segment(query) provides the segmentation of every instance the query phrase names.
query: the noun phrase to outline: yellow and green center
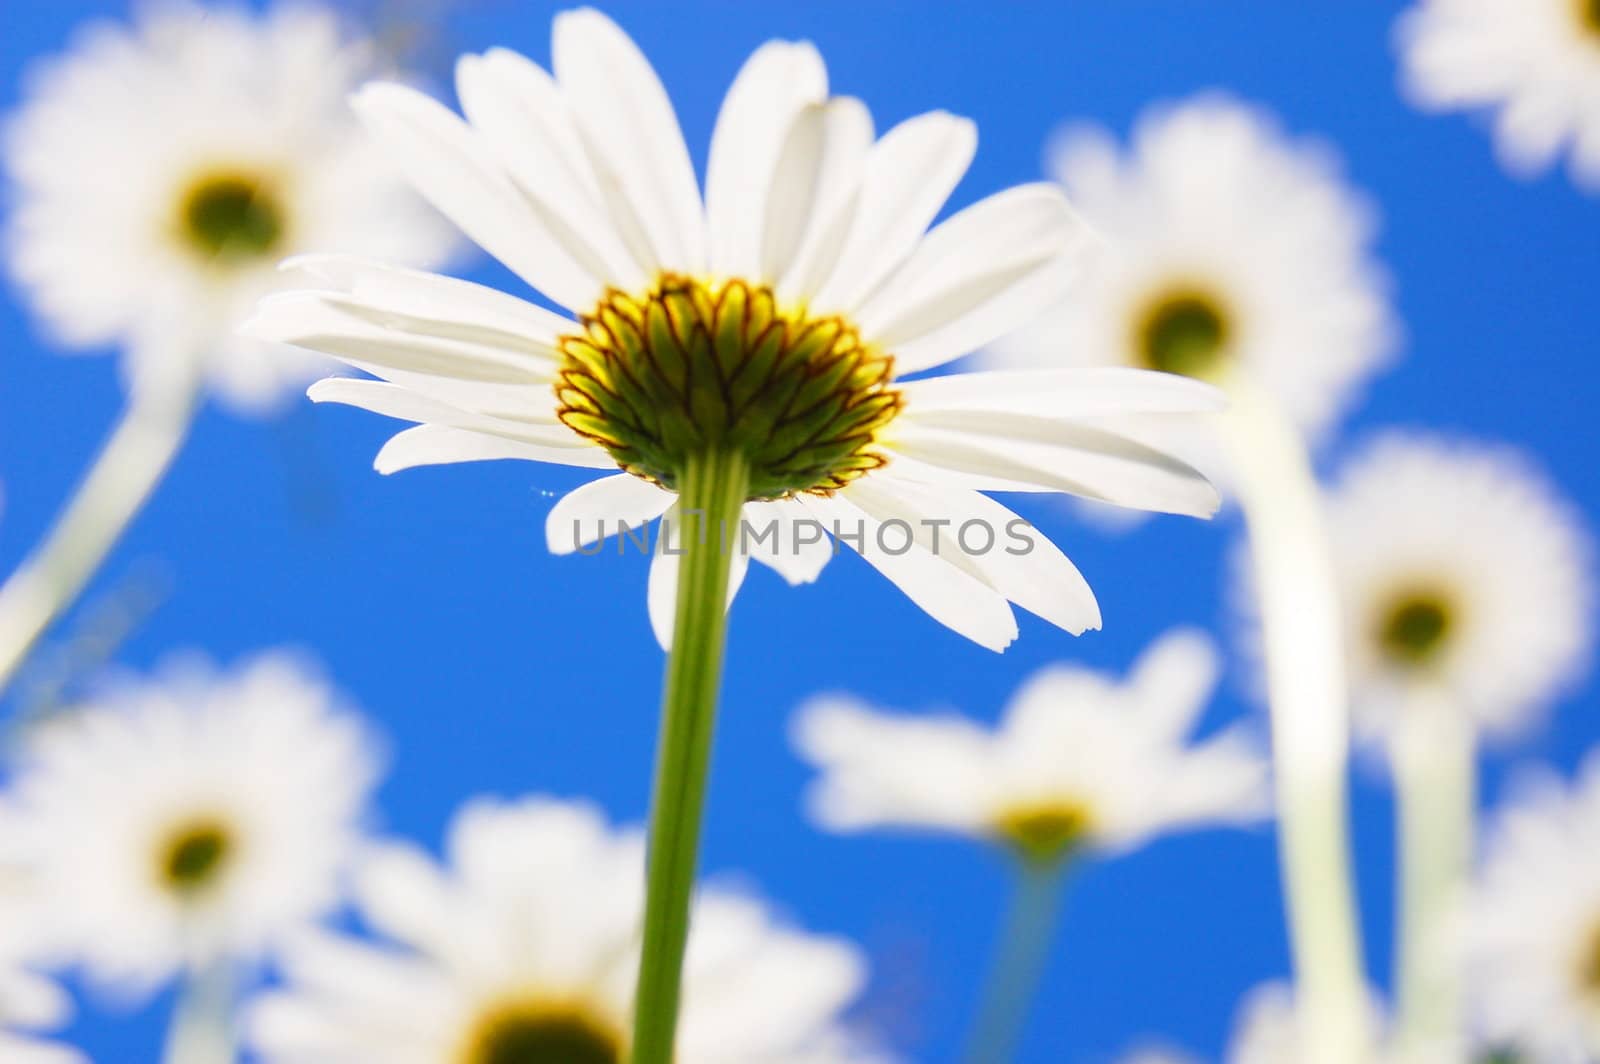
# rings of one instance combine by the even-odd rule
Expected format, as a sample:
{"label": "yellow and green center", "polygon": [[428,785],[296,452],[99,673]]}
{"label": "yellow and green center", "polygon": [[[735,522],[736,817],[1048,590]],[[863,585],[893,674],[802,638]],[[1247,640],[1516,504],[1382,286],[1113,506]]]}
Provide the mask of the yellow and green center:
{"label": "yellow and green center", "polygon": [[269,257],[280,250],[288,224],[281,197],[270,180],[242,172],[225,172],[207,175],[193,182],[182,195],[178,211],[178,229],[183,242],[197,255],[207,260],[232,264]]}
{"label": "yellow and green center", "polygon": [[1458,624],[1457,610],[1450,596],[1437,589],[1424,587],[1408,590],[1394,596],[1378,611],[1374,634],[1381,652],[1392,663],[1408,667],[1423,667],[1434,663],[1447,646],[1453,630]]}
{"label": "yellow and green center", "polygon": [[1229,316],[1222,302],[1213,295],[1198,288],[1182,288],[1161,293],[1149,302],[1136,318],[1132,340],[1136,362],[1144,368],[1205,379],[1215,379],[1225,367],[1231,330]]}
{"label": "yellow and green center", "polygon": [[901,395],[892,387],[893,357],[864,343],[853,325],[838,316],[813,317],[780,308],[771,289],[734,280],[714,284],[666,273],[642,297],[612,291],[582,320],[583,332],[561,338],[562,365],[556,383],[560,420],[606,449],[623,470],[675,490],[690,457],[717,452],[742,454],[750,471],[749,499],[773,499],[800,493],[827,494],[885,463],[875,441],[901,408]]}
{"label": "yellow and green center", "polygon": [[619,1064],[624,1058],[623,1037],[610,1025],[597,1019],[581,1008],[553,1006],[537,1000],[509,1004],[492,1009],[479,1022],[469,1036],[458,1058],[458,1064]]}
{"label": "yellow and green center", "polygon": [[1052,864],[1068,856],[1086,841],[1092,829],[1092,816],[1086,806],[1073,800],[1025,805],[1008,810],[997,818],[992,826],[993,833],[1026,860]]}
{"label": "yellow and green center", "polygon": [[1596,43],[1600,43],[1600,0],[1573,0],[1577,16],[1581,29],[1590,35]]}
{"label": "yellow and green center", "polygon": [[229,827],[219,820],[203,819],[182,825],[168,836],[158,854],[158,879],[167,890],[185,896],[195,896],[214,886],[225,874],[236,851],[236,841]]}

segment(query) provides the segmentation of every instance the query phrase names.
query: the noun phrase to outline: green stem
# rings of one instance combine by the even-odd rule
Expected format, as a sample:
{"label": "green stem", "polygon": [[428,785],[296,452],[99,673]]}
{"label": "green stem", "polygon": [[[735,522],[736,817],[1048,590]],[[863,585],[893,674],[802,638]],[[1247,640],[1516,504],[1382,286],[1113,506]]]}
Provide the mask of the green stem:
{"label": "green stem", "polygon": [[1449,934],[1457,924],[1470,873],[1475,805],[1475,742],[1458,708],[1434,696],[1420,695],[1404,707],[1405,719],[1392,747],[1400,847],[1400,941],[1397,953],[1398,1039],[1401,1060],[1441,1064],[1466,1060],[1462,977]]}
{"label": "green stem", "polygon": [[130,398],[128,408],[58,520],[38,546],[0,588],[0,692],[7,687],[28,653],[52,622],[72,604],[161,479],[181,445],[191,424],[196,397],[194,387]]}
{"label": "green stem", "polygon": [[233,971],[224,960],[209,967],[189,973],[180,992],[168,1033],[162,1059],[164,1064],[229,1064],[234,1059],[233,1022],[235,991]]}
{"label": "green stem", "polygon": [[748,465],[742,454],[712,453],[689,460],[681,478],[679,496],[681,567],[679,573],[672,649],[667,663],[650,823],[648,876],[642,953],[635,1006],[632,1064],[671,1064],[679,1003],[682,962],[689,929],[689,909],[697,865],[700,830],[721,677],[731,556],[749,483]]}
{"label": "green stem", "polygon": [[1014,1059],[1050,953],[1060,915],[1063,876],[1068,862],[1065,858],[1049,860],[1024,859],[1020,862],[1013,895],[1004,928],[969,1041],[965,1059],[972,1064],[1001,1064]]}

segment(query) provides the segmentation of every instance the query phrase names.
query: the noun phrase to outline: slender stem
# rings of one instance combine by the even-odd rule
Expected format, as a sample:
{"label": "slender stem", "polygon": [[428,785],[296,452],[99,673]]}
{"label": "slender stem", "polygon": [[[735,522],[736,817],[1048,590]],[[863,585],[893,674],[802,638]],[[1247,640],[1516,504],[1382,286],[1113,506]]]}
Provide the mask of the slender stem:
{"label": "slender stem", "polygon": [[209,967],[190,972],[180,992],[168,1032],[162,1059],[164,1064],[229,1064],[234,1058],[233,1019],[235,992],[233,972],[224,960]]}
{"label": "slender stem", "polygon": [[1014,1059],[1049,956],[1060,914],[1063,876],[1068,860],[1023,860],[1019,863],[1014,892],[996,955],[969,1040],[965,1059],[972,1064],[1003,1064]]}
{"label": "slender stem", "polygon": [[683,472],[679,496],[681,566],[679,574],[672,650],[667,664],[650,824],[647,896],[636,1004],[632,1064],[670,1064],[673,1055],[683,958],[688,932],[690,902],[697,866],[699,839],[721,677],[731,555],[748,486],[748,467],[743,455],[715,453],[691,460]]}
{"label": "slender stem", "polygon": [[10,684],[23,660],[51,623],[72,604],[163,476],[188,433],[195,404],[195,390],[187,388],[180,397],[168,392],[134,397],[78,489],[43,540],[0,589],[0,692]]}
{"label": "slender stem", "polygon": [[1469,880],[1475,807],[1475,745],[1471,728],[1454,706],[1431,693],[1421,691],[1403,709],[1405,717],[1392,745],[1400,848],[1400,939],[1395,983],[1398,989],[1398,1043],[1401,1059],[1422,1064],[1450,1064],[1466,1060],[1462,977],[1450,939]]}
{"label": "slender stem", "polygon": [[1320,494],[1303,441],[1270,397],[1239,382],[1230,387],[1234,404],[1222,418],[1222,430],[1249,530],[1255,592],[1259,601],[1271,718],[1280,846],[1304,1043],[1310,1064],[1344,1064],[1369,1058],[1372,1036],[1350,862],[1347,819],[1348,703],[1338,591],[1322,519]]}

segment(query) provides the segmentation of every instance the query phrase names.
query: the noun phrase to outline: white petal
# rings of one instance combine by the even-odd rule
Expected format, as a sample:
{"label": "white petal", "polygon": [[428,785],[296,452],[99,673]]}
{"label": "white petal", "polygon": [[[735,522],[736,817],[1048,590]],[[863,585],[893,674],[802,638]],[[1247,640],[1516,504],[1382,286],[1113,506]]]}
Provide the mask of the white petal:
{"label": "white petal", "polygon": [[[647,596],[649,614],[653,630],[663,650],[670,652],[675,624],[677,588],[684,547],[681,537],[683,530],[675,504],[667,510],[658,529],[658,540],[648,579]],[[731,556],[726,605],[730,608],[747,574],[749,555],[735,548]]]}
{"label": "white petal", "polygon": [[1190,377],[1126,367],[1088,367],[1067,369],[1003,371],[961,373],[896,384],[911,411],[969,410],[1073,418],[1107,417],[1131,413],[1154,414],[1215,412],[1226,407],[1226,398],[1220,390]]}
{"label": "white petal", "polygon": [[423,424],[406,430],[389,439],[375,459],[374,468],[383,475],[421,466],[504,459],[515,459],[596,468],[615,467],[615,461],[597,446],[564,448],[544,447],[448,426]]}
{"label": "white petal", "polygon": [[1202,475],[1176,458],[1102,428],[1030,416],[962,411],[935,412],[913,417],[910,410],[895,421],[892,450],[966,477],[955,481],[982,490],[1054,490],[1144,510],[1209,517],[1221,504],[1216,490]]}
{"label": "white petal", "polygon": [[920,515],[913,525],[927,548],[967,570],[1014,603],[1074,635],[1101,627],[1101,615],[1094,593],[1080,571],[1051,540],[999,502],[965,488],[920,484],[898,478],[886,470],[858,480],[844,491],[851,500],[875,516]]}
{"label": "white petal", "polygon": [[906,260],[965,172],[976,150],[977,132],[972,121],[939,111],[908,119],[888,132],[872,149],[866,161],[859,201],[835,268],[818,292],[814,303],[819,313],[854,312],[892,270]]}
{"label": "white petal", "polygon": [[754,278],[760,275],[770,193],[780,176],[776,169],[796,118],[807,105],[819,104],[827,95],[827,72],[820,56],[811,44],[774,41],[762,46],[746,61],[729,90],[719,114],[711,142],[706,182],[706,208],[710,271],[715,275]]}
{"label": "white petal", "polygon": [[865,164],[873,143],[873,123],[866,106],[856,99],[843,96],[803,110],[792,125],[778,164],[769,198],[762,277],[777,280],[779,294],[786,300],[808,302],[833,271],[852,225]]}
{"label": "white petal", "polygon": [[1215,643],[1200,630],[1178,629],[1165,635],[1140,656],[1130,675],[1128,685],[1152,727],[1175,740],[1187,732],[1205,706],[1217,683],[1221,662]]}
{"label": "white petal", "polygon": [[753,559],[775,570],[791,585],[807,584],[815,581],[834,554],[834,547],[825,530],[796,500],[745,503],[743,516],[748,533],[745,543]]}
{"label": "white petal", "polygon": [[333,377],[316,382],[308,389],[307,396],[315,403],[335,403],[357,407],[384,416],[415,422],[462,428],[532,444],[551,447],[576,447],[585,445],[585,439],[558,422],[532,422],[499,418],[466,411],[400,386],[381,381],[339,377]]}
{"label": "white petal", "polygon": [[633,475],[624,473],[592,481],[566,494],[553,507],[545,523],[549,551],[558,555],[567,554],[617,533],[620,523],[634,529],[662,515],[676,500],[675,494]]}
{"label": "white petal", "polygon": [[896,374],[910,374],[954,359],[1026,324],[1060,301],[1082,269],[1084,256],[1074,250],[1091,244],[1090,234],[1057,185],[1037,184],[1008,189],[961,211],[927,234],[911,257],[860,310],[857,320],[864,337],[895,356]]}
{"label": "white petal", "polygon": [[524,195],[501,170],[464,121],[433,99],[401,85],[379,83],[365,86],[351,102],[369,132],[386,147],[408,181],[475,242],[556,302],[581,309],[591,306],[603,291],[605,279],[591,274],[570,258],[551,236]]}
{"label": "white petal", "polygon": [[[987,648],[1000,652],[1014,640],[1019,629],[1006,599],[981,580],[913,542],[899,554],[902,538],[897,531],[888,532],[888,551],[878,544],[880,521],[840,494],[826,498],[807,496],[799,500],[817,520],[854,549],[935,620]],[[864,538],[859,546],[854,534],[859,530]],[[902,518],[913,522],[917,515]]]}
{"label": "white petal", "polygon": [[614,214],[623,213],[619,228],[634,224],[647,236],[654,261],[649,266],[700,274],[705,264],[704,216],[693,167],[672,104],[652,67],[631,39],[611,20],[592,8],[560,13],[554,23],[553,58],[556,77],[573,111],[603,190],[622,193],[608,198]]}
{"label": "white petal", "polygon": [[457,85],[463,111],[527,197],[547,229],[573,259],[594,275],[625,291],[640,290],[649,279],[644,265],[630,252],[612,224],[567,104],[553,78],[526,58],[505,49],[495,49],[483,56],[465,55],[457,63]]}

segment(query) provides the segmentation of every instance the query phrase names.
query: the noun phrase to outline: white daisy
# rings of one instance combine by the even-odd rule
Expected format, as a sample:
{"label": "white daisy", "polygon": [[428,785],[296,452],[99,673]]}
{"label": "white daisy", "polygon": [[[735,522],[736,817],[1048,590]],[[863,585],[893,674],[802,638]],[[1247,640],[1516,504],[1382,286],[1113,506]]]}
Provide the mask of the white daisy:
{"label": "white daisy", "polygon": [[1519,727],[1574,680],[1585,661],[1592,634],[1593,582],[1590,538],[1573,510],[1524,457],[1508,449],[1397,432],[1378,438],[1347,464],[1328,496],[1326,512],[1344,605],[1346,639],[1357,719],[1371,736],[1387,735],[1414,694],[1439,693],[1480,729],[1502,733]]}
{"label": "white daisy", "polygon": [[[1073,276],[1084,231],[1057,188],[1016,187],[966,209],[924,234],[972,159],[977,137],[971,122],[939,111],[908,119],[878,139],[860,101],[828,95],[826,69],[811,45],[773,41],[751,56],[727,94],[712,140],[703,202],[671,103],[648,62],[618,26],[592,9],[557,16],[553,75],[504,49],[462,58],[456,79],[467,121],[416,91],[380,83],[361,92],[356,109],[421,190],[469,235],[579,321],[465,282],[334,257],[299,262],[313,289],[266,299],[249,333],[319,349],[384,379],[321,381],[310,394],[415,422],[378,454],[378,470],[502,457],[623,470],[570,493],[549,516],[550,547],[563,553],[673,511],[685,468],[710,454],[732,462],[747,524],[770,539],[736,538],[734,587],[752,556],[793,582],[813,581],[833,550],[817,528],[839,533],[936,619],[990,648],[1004,648],[1017,632],[1011,601],[1074,633],[1100,622],[1084,580],[1057,548],[1031,532],[1024,546],[1006,538],[1016,516],[980,490],[1069,491],[1143,509],[1210,514],[1216,495],[1192,469],[1120,433],[1126,413],[1215,409],[1215,396],[1192,382],[1113,369],[984,374],[906,382],[902,376],[942,365],[1009,330],[1057,299]],[[666,641],[678,558],[658,551],[651,580],[652,618]]]}
{"label": "white daisy", "polygon": [[1503,165],[1524,177],[1547,169],[1569,145],[1574,178],[1593,189],[1600,189],[1600,3],[1595,0],[1422,0],[1401,17],[1398,35],[1408,95],[1420,106],[1432,110],[1495,111],[1494,136]]}
{"label": "white daisy", "polygon": [[225,959],[249,959],[337,902],[340,869],[357,837],[358,821],[376,774],[367,734],[358,720],[338,705],[330,689],[291,658],[275,654],[262,656],[221,675],[193,663],[157,680],[128,684],[101,702],[42,725],[25,746],[12,787],[16,841],[40,897],[44,940],[67,962],[80,962],[99,981],[140,992],[185,969],[193,971]]}
{"label": "white daisy", "polygon": [[[286,953],[286,988],[266,995],[252,1011],[252,1041],[269,1064],[619,1064],[626,1059],[643,908],[643,834],[613,827],[591,805],[529,797],[515,803],[477,800],[459,812],[449,832],[447,868],[407,844],[379,846],[361,863],[354,893],[365,922],[395,945],[378,945],[328,933],[307,937]],[[777,923],[764,905],[748,896],[707,888],[694,907],[676,1059],[686,1064],[838,1064],[869,1059],[840,1026],[839,1015],[861,989],[866,971],[858,950],[841,940],[807,935]]]}
{"label": "white daisy", "polygon": [[[1245,997],[1239,1008],[1226,1056],[1228,1064],[1314,1064],[1327,1058],[1312,1039],[1312,1030],[1307,1023],[1293,988],[1286,984],[1272,983],[1255,988]],[[1370,999],[1369,1028],[1378,1031],[1382,1026],[1382,1009],[1374,996]],[[1387,1059],[1382,1052],[1375,1052],[1360,1061],[1339,1060],[1339,1064],[1383,1064]],[[1454,1058],[1447,1056],[1433,1058],[1425,1056],[1404,1058],[1412,1064],[1442,1064]]]}
{"label": "white daisy", "polygon": [[[1099,128],[1067,129],[1057,136],[1049,153],[1048,167],[1108,245],[1083,286],[1040,322],[992,345],[990,361],[1007,366],[1133,366],[1191,375],[1224,385],[1244,379],[1273,397],[1300,429],[1314,439],[1328,430],[1391,350],[1395,327],[1386,300],[1384,277],[1370,257],[1374,225],[1369,204],[1345,184],[1331,152],[1320,143],[1289,140],[1270,113],[1223,96],[1209,95],[1148,111],[1125,149]],[[1205,438],[1203,427],[1166,417],[1151,419],[1144,437],[1150,440]]]}
{"label": "white daisy", "polygon": [[1217,655],[1210,641],[1195,631],[1177,631],[1154,643],[1123,681],[1078,667],[1054,666],[1038,673],[1018,691],[996,731],[960,718],[886,715],[850,699],[819,698],[796,717],[795,741],[800,753],[822,771],[809,794],[810,813],[826,828],[845,831],[892,827],[952,832],[1006,843],[1030,859],[1053,860],[1080,846],[1123,852],[1159,834],[1211,823],[1243,823],[1261,818],[1267,807],[1266,766],[1253,741],[1239,726],[1191,746],[1188,738],[1216,683]]}
{"label": "white daisy", "polygon": [[70,347],[122,346],[130,379],[143,386],[181,388],[199,371],[226,402],[238,408],[265,408],[326,369],[327,362],[290,349],[233,335],[259,296],[284,284],[273,268],[287,254],[312,248],[374,254],[420,265],[437,263],[452,241],[445,226],[410,193],[348,115],[344,97],[372,70],[373,50],[364,42],[343,40],[333,14],[302,5],[258,17],[240,10],[207,8],[180,1],[155,5],[133,28],[100,21],[84,29],[71,52],[44,62],[31,74],[20,110],[10,118],[3,150],[16,204],[6,238],[10,266],[50,328]]}
{"label": "white daisy", "polygon": [[1548,772],[1525,778],[1496,818],[1486,838],[1485,858],[1466,928],[1471,986],[1476,995],[1477,1012],[1490,1038],[1506,1042],[1538,1064],[1580,1064],[1600,1057],[1600,755],[1591,754],[1570,788]]}

